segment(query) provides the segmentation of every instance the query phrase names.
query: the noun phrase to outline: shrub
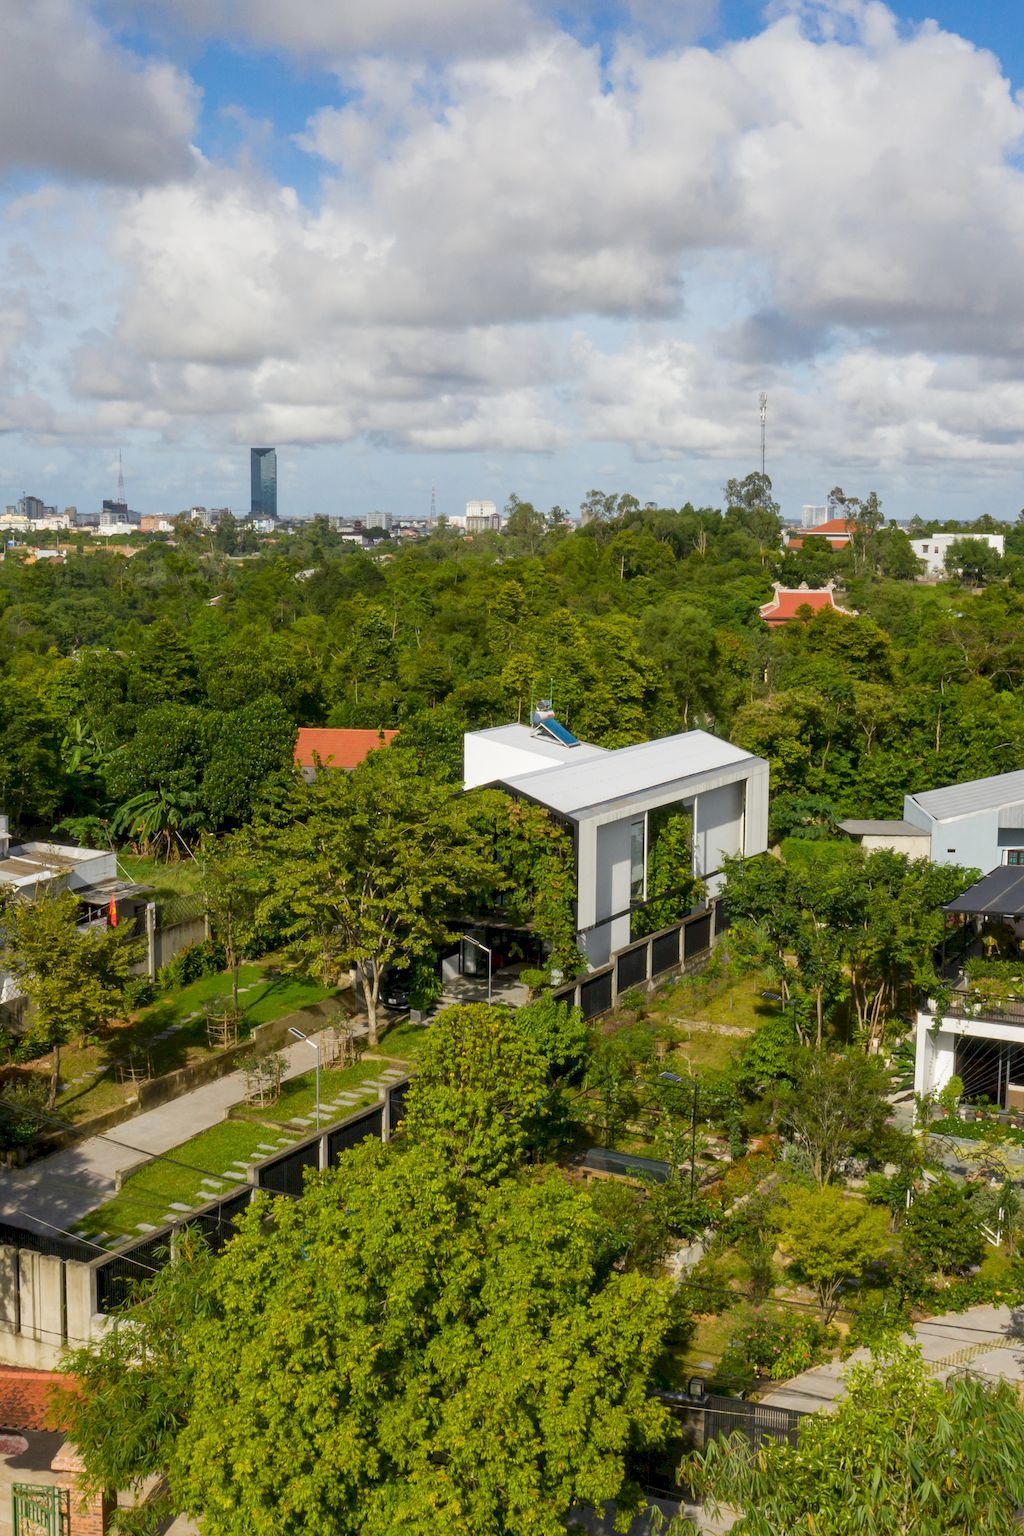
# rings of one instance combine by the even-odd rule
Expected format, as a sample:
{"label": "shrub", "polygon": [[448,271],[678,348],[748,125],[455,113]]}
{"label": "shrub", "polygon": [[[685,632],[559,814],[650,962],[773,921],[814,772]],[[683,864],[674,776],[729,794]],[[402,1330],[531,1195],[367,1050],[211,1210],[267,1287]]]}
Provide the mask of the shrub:
{"label": "shrub", "polygon": [[785,1380],[812,1366],[831,1351],[838,1341],[838,1332],[815,1318],[758,1308],[740,1321],[724,1350],[718,1370],[719,1379],[752,1381],[755,1376],[769,1376],[774,1380]]}
{"label": "shrub", "polygon": [[948,1177],[944,1177],[917,1196],[906,1217],[903,1232],[904,1249],[909,1255],[918,1257],[932,1268],[944,1272],[962,1272],[979,1261],[984,1251],[984,1240],[970,1194],[964,1187]]}
{"label": "shrub", "polygon": [[206,976],[221,973],[226,968],[226,957],[223,945],[214,940],[205,940],[182,949],[166,966],[160,968],[157,978],[158,987],[162,992],[179,990]]}

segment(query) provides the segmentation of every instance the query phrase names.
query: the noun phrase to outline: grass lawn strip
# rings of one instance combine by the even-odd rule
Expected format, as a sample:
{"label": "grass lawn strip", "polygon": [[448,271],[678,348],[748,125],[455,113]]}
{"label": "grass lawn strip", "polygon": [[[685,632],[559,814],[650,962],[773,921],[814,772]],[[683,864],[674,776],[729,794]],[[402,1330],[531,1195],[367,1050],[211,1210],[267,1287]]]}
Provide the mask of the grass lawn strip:
{"label": "grass lawn strip", "polygon": [[[120,1193],[89,1214],[78,1227],[86,1237],[102,1231],[115,1236],[136,1234],[141,1222],[160,1227],[179,1205],[201,1205],[216,1197],[214,1182],[223,1179],[225,1192],[230,1186],[244,1182],[244,1167],[267,1156],[262,1147],[285,1137],[280,1123],[299,1115],[315,1113],[315,1071],[311,1070],[285,1083],[279,1103],[265,1108],[249,1108],[203,1132],[127,1176]],[[360,1063],[342,1071],[326,1070],[321,1073],[321,1104],[326,1105],[343,1093],[352,1092],[355,1101],[323,1119],[335,1119],[377,1100],[379,1091],[362,1087],[367,1081],[375,1080],[379,1062]]]}

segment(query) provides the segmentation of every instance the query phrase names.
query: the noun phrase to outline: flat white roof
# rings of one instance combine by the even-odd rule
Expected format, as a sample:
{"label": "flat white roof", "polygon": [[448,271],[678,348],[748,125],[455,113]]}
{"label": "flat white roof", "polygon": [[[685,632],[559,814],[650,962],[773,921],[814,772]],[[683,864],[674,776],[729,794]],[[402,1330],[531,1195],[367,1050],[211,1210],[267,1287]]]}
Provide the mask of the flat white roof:
{"label": "flat white roof", "polygon": [[761,761],[742,749],[703,731],[691,731],[630,747],[607,751],[589,761],[578,758],[579,749],[567,749],[575,755],[558,766],[500,780],[512,792],[520,792],[557,813],[573,818],[607,802],[641,795],[665,784],[702,775],[744,762]]}
{"label": "flat white roof", "polygon": [[998,810],[1008,806],[1024,803],[1024,770],[984,778],[917,794],[907,797],[939,822],[988,810]]}
{"label": "flat white roof", "polygon": [[582,741],[573,746],[562,744],[549,735],[522,724],[512,724],[468,733],[468,738],[485,740],[494,744],[528,752],[538,757],[548,759],[554,764],[570,763],[609,755],[606,749]]}

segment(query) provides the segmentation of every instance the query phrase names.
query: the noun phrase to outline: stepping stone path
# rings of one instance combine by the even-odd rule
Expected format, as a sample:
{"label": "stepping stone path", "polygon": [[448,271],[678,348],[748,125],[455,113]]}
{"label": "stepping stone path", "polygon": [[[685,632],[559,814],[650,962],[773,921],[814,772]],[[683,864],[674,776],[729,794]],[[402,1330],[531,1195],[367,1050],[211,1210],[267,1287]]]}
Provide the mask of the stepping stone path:
{"label": "stepping stone path", "polygon": [[178,1202],[171,1202],[171,1209],[178,1212],[191,1212],[195,1207],[189,1204]]}
{"label": "stepping stone path", "polygon": [[136,1225],[136,1231],[145,1234],[157,1230],[152,1224],[141,1222]]}
{"label": "stepping stone path", "polygon": [[380,1077],[384,1079],[396,1079],[404,1077],[407,1075],[402,1069],[386,1069],[380,1073]]}

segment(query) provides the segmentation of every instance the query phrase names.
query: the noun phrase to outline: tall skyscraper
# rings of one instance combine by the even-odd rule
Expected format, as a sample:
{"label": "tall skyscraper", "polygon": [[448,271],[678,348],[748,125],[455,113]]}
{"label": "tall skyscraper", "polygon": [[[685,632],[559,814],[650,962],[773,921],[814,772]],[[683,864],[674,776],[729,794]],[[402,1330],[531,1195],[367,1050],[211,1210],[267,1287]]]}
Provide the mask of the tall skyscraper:
{"label": "tall skyscraper", "polygon": [[251,513],[252,517],[277,518],[277,476],[276,449],[268,447],[250,449],[251,491]]}

